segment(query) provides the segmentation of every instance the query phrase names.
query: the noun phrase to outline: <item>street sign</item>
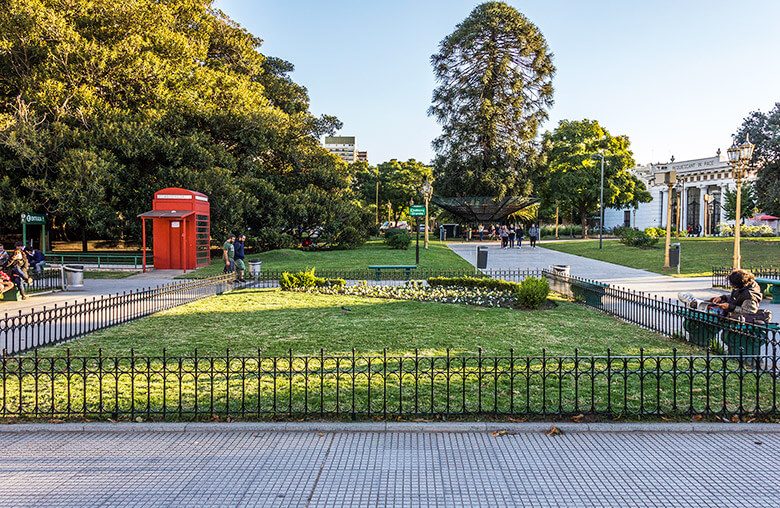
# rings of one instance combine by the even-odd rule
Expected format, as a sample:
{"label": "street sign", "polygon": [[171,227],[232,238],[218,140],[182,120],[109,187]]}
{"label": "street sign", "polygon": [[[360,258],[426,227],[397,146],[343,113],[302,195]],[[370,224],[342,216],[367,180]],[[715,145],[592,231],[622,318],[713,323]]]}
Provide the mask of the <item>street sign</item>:
{"label": "street sign", "polygon": [[22,223],[30,225],[45,225],[46,223],[45,215],[41,214],[35,214],[23,213],[21,215]]}
{"label": "street sign", "polygon": [[424,216],[425,214],[425,206],[423,205],[414,205],[409,207],[409,215],[412,216]]}

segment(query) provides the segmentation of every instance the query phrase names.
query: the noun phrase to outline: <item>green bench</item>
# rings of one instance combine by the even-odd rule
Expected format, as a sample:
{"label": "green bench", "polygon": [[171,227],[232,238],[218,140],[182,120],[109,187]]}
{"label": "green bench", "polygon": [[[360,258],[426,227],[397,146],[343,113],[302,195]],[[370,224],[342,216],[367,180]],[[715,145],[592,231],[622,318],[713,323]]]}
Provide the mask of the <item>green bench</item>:
{"label": "green bench", "polygon": [[587,305],[595,307],[601,307],[603,303],[602,299],[609,285],[601,282],[589,281],[571,280],[571,289],[575,300],[586,303]]}
{"label": "green bench", "polygon": [[775,279],[763,277],[757,277],[755,280],[759,285],[761,289],[762,293],[768,289],[772,297],[772,303],[780,303],[780,279]]}
{"label": "green bench", "polygon": [[689,309],[685,309],[678,312],[684,317],[683,327],[688,333],[689,340],[692,344],[707,348],[723,329],[720,339],[727,347],[730,355],[738,355],[741,348],[744,355],[748,356],[761,355],[761,349],[768,341],[767,336],[770,330],[780,330],[780,325],[773,323],[763,326],[747,323],[740,323],[716,314],[702,312]]}
{"label": "green bench", "polygon": [[375,281],[381,281],[381,270],[405,270],[406,278],[407,281],[411,279],[411,270],[417,269],[417,265],[370,265],[368,268],[375,271]]}

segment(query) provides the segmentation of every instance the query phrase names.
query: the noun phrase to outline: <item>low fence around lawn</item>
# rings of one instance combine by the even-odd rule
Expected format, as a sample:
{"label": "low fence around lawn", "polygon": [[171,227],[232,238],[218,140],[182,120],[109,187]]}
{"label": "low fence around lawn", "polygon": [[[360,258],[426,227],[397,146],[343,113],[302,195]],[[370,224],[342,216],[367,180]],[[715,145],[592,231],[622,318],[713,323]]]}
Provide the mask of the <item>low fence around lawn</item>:
{"label": "low fence around lawn", "polygon": [[22,353],[45,346],[67,341],[100,330],[128,322],[151,314],[223,292],[232,288],[231,282],[235,279],[235,274],[229,274],[212,277],[207,279],[187,280],[166,285],[84,300],[82,303],[55,305],[24,313],[20,310],[17,314],[6,314],[0,318],[0,344],[4,356]]}
{"label": "low fence around lawn", "polygon": [[[728,275],[733,271],[733,268],[727,267],[716,267],[712,269],[712,288],[722,288],[731,289],[727,279]],[[755,267],[751,268],[744,268],[758,277],[780,279],[780,268],[772,267]]]}
{"label": "low fence around lawn", "polygon": [[26,286],[26,291],[32,294],[42,292],[57,290],[63,288],[63,278],[61,269],[57,268],[44,268],[40,276],[35,269],[30,268],[28,273],[33,280],[32,284]]}
{"label": "low fence around lawn", "polygon": [[726,418],[778,415],[778,387],[775,372],[750,368],[747,356],[682,355],[656,356],[601,356],[569,356],[515,356],[512,350],[505,356],[452,356],[449,351],[442,356],[399,356],[387,354],[326,356],[323,350],[313,355],[266,357],[261,350],[249,355],[199,356],[168,357],[164,348],[161,356],[102,356],[71,356],[69,352],[52,357],[39,355],[0,358],[0,418],[73,418],[187,420],[222,418],[339,418],[356,419],[492,417],[538,417],[588,415],[652,417],[719,416]]}

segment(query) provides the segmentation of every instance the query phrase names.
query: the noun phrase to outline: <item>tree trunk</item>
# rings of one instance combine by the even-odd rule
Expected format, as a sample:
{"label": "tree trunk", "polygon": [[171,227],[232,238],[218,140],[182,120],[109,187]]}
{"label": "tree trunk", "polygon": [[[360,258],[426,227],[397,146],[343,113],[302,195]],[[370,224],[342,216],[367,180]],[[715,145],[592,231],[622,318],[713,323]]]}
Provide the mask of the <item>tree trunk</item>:
{"label": "tree trunk", "polygon": [[582,238],[585,239],[587,238],[587,220],[586,211],[583,207],[581,210],[580,208],[580,216],[582,231]]}
{"label": "tree trunk", "polygon": [[82,226],[81,230],[82,234],[82,252],[86,253],[88,250],[87,231],[85,226]]}

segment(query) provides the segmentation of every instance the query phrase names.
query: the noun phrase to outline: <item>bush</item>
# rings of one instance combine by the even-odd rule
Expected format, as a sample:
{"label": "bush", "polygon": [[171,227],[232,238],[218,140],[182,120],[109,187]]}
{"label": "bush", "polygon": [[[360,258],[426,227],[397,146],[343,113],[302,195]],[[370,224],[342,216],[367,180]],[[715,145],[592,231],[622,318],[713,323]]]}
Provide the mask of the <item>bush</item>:
{"label": "bush", "polygon": [[279,282],[280,286],[282,290],[288,290],[304,288],[319,287],[340,287],[345,285],[346,281],[343,279],[316,277],[314,273],[316,269],[312,269],[295,273],[283,272]]}
{"label": "bush", "polygon": [[545,302],[550,291],[549,283],[545,278],[527,277],[518,286],[516,293],[517,298],[522,306],[531,309],[537,309]]}
{"label": "bush", "polygon": [[471,288],[478,288],[497,291],[506,291],[517,292],[520,286],[518,283],[501,280],[493,279],[486,277],[482,278],[476,277],[432,277],[427,280],[429,286],[434,287],[448,287]]}
{"label": "bush", "polygon": [[665,237],[666,231],[666,230],[662,228],[651,227],[644,229],[644,233],[645,233],[652,238],[658,238]]}
{"label": "bush", "polygon": [[640,231],[629,228],[620,228],[619,235],[619,241],[625,245],[640,248],[652,248],[658,241],[658,237],[651,235],[644,231]]}
{"label": "bush", "polygon": [[385,232],[385,244],[391,249],[407,249],[411,243],[411,237],[406,229],[400,228],[395,228],[389,229]]}

